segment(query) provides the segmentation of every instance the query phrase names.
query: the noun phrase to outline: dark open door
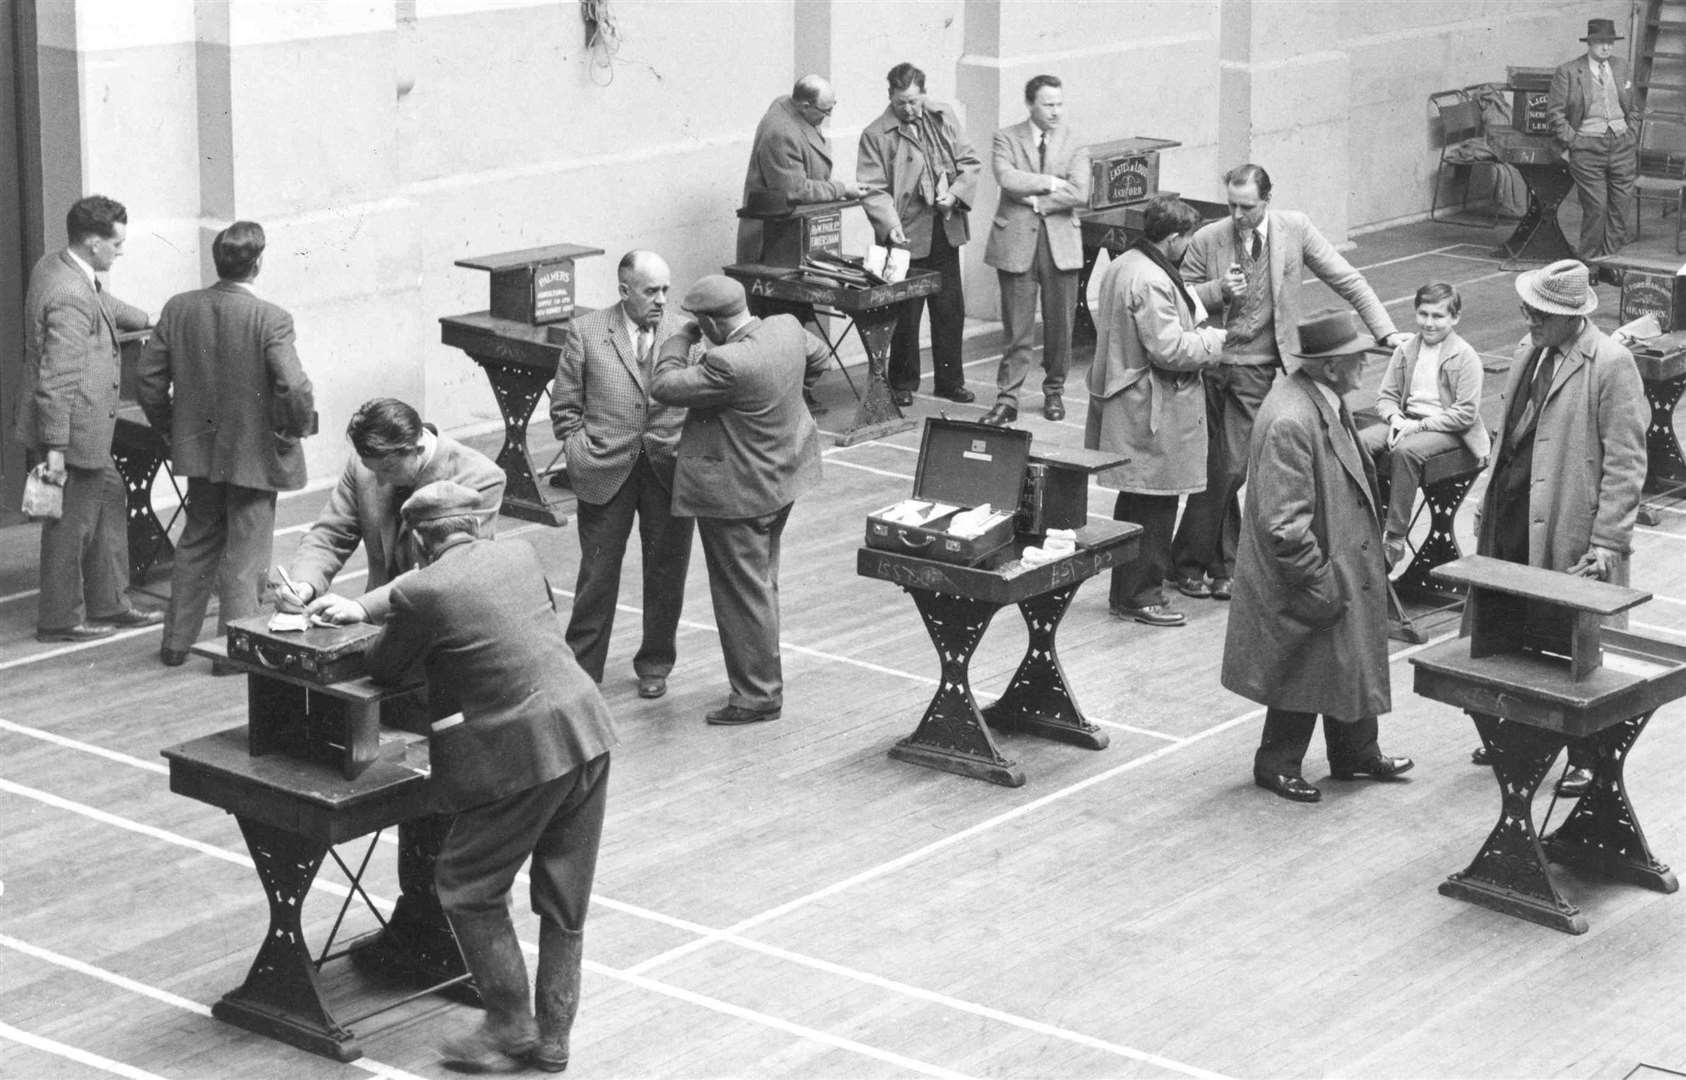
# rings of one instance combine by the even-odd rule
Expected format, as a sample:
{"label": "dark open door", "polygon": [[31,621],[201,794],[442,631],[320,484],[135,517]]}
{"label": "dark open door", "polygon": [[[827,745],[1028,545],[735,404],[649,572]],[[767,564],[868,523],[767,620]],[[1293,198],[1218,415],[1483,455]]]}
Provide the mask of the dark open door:
{"label": "dark open door", "polygon": [[22,521],[19,509],[24,468],[24,450],[10,439],[22,358],[23,305],[28,273],[41,248],[39,132],[34,0],[0,0],[0,526]]}

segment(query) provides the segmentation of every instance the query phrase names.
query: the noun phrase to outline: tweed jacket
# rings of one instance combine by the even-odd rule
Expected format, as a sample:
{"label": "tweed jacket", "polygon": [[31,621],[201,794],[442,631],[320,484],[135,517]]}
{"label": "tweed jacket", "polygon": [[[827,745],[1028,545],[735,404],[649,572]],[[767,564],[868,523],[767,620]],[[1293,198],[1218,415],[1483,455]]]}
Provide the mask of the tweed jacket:
{"label": "tweed jacket", "polygon": [[[359,599],[376,619],[388,598],[385,586],[399,574],[414,567],[416,559],[408,544],[400,543],[399,495],[394,487],[384,484],[353,453],[313,526],[303,538],[289,568],[292,577],[301,584],[309,583],[320,597],[362,542],[368,560],[367,594]],[[506,479],[502,469],[485,456],[445,435],[438,435],[434,454],[415,479],[413,489],[435,481],[449,480],[477,490],[481,495],[479,535],[486,540],[493,537]]]}
{"label": "tweed jacket", "polygon": [[1208,439],[1202,369],[1221,362],[1224,331],[1202,325],[1206,313],[1196,297],[1192,309],[1164,270],[1140,250],[1131,249],[1112,261],[1101,279],[1095,357],[1086,379],[1093,404],[1086,417],[1085,447],[1127,454],[1129,461],[1101,473],[1099,480],[1122,491],[1141,494],[1186,494],[1205,490]]}
{"label": "tweed jacket", "polygon": [[[1590,58],[1584,54],[1557,67],[1553,74],[1547,97],[1547,116],[1554,140],[1564,147],[1571,147],[1599,88],[1593,77]],[[1630,131],[1637,131],[1639,120],[1632,90],[1631,73],[1626,61],[1613,56],[1609,61],[1612,78],[1617,88],[1618,103]]]}
{"label": "tweed jacket", "polygon": [[[1640,377],[1630,352],[1588,322],[1579,336],[1558,358],[1551,384],[1537,419],[1532,456],[1529,513],[1529,565],[1562,571],[1574,565],[1592,544],[1626,555],[1632,551],[1632,535],[1647,469],[1646,432],[1650,415]],[[1525,375],[1533,345],[1526,337],[1517,347],[1506,383],[1497,447],[1505,445],[1508,405]],[[1489,483],[1478,534],[1478,551],[1492,550],[1497,485]]]}
{"label": "tweed jacket", "polygon": [[[1268,255],[1275,338],[1284,367],[1293,368],[1292,354],[1299,349],[1300,283],[1308,269],[1348,302],[1379,342],[1397,330],[1386,309],[1361,274],[1342,257],[1302,212],[1268,210]],[[1228,218],[1202,226],[1191,240],[1180,274],[1222,326],[1228,313],[1221,291],[1221,280],[1231,265],[1239,262],[1234,223]]]}
{"label": "tweed jacket", "polygon": [[[1088,205],[1092,181],[1089,151],[1068,124],[1060,124],[1048,133],[1045,168],[1038,168],[1037,128],[1028,120],[997,130],[993,137],[992,170],[1001,192],[985,250],[984,263],[1001,271],[1020,274],[1030,270],[1035,257],[1040,229],[1046,227],[1052,260],[1060,270],[1081,270],[1083,258],[1078,211]],[[1058,195],[1042,194],[1047,175],[1059,176],[1073,185],[1075,191]],[[1033,196],[1041,213],[1031,207]]]}
{"label": "tweed jacket", "polygon": [[[1484,461],[1491,451],[1491,439],[1479,413],[1484,381],[1481,358],[1472,347],[1453,330],[1442,343],[1437,384],[1440,402],[1446,413],[1424,420],[1422,430],[1459,435],[1470,453]],[[1395,349],[1384,372],[1375,406],[1376,413],[1385,423],[1404,413],[1421,351],[1421,335],[1413,334]]]}
{"label": "tweed jacket", "polygon": [[221,281],[209,287],[176,295],[166,303],[137,368],[137,395],[152,427],[170,442],[174,474],[259,490],[282,491],[302,488],[308,478],[299,440],[311,432],[314,415],[313,387],[296,354],[292,319],[286,311],[235,282]]}
{"label": "tweed jacket", "polygon": [[[830,179],[834,165],[829,136],[806,120],[790,95],[784,95],[775,100],[761,119],[755,132],[743,188],[743,205],[748,206],[754,196],[766,193],[782,194],[792,203],[813,203],[844,199],[844,183]],[[762,227],[760,220],[745,218],[739,221],[739,262],[753,261],[759,256]]]}
{"label": "tweed jacket", "polygon": [[[610,750],[617,741],[606,703],[567,647],[541,563],[533,549],[522,541],[465,540],[446,546],[431,565],[404,574],[391,584],[391,610],[366,655],[372,679],[396,683],[416,664],[426,673],[429,709],[438,724],[430,738],[431,786],[436,810],[458,812],[527,790],[581,767]],[[461,713],[461,723],[437,722]]]}
{"label": "tweed jacket", "polygon": [[[563,446],[569,484],[579,498],[595,506],[609,502],[625,483],[642,449],[664,485],[671,489],[677,445],[686,414],[683,407],[666,405],[652,399],[637,361],[635,335],[620,303],[566,322],[561,353],[551,391],[551,417],[554,433]],[[652,371],[654,354],[683,325],[683,317],[671,308],[666,311],[651,338]]]}
{"label": "tweed jacket", "polygon": [[[888,107],[862,131],[858,145],[856,179],[859,184],[886,192],[867,199],[866,210],[873,221],[878,242],[883,243],[891,224],[899,222],[907,236],[909,256],[922,259],[930,254],[933,222],[932,203],[921,183],[927,164],[915,125],[902,123],[892,108]],[[949,185],[957,204],[943,219],[943,228],[950,243],[958,248],[970,238],[967,214],[974,202],[982,164],[965,136],[957,108],[928,99],[923,109],[946,138],[952,150],[956,175]]]}
{"label": "tweed jacket", "polygon": [[1248,482],[1221,674],[1223,686],[1266,707],[1323,714],[1350,721],[1386,712],[1391,705],[1387,649],[1387,580],[1374,493],[1374,479],[1367,456],[1343,430],[1339,414],[1304,371],[1277,380],[1257,413],[1250,446]]}
{"label": "tweed jacket", "polygon": [[94,288],[66,250],[43,255],[32,270],[25,301],[23,361],[12,437],[38,455],[54,449],[63,451],[66,464],[78,468],[102,468],[109,462],[121,382],[118,332],[144,329],[148,323],[148,313]]}
{"label": "tweed jacket", "polygon": [[724,344],[706,349],[699,361],[687,364],[691,338],[680,333],[663,344],[653,378],[652,395],[658,401],[689,408],[678,446],[672,511],[675,515],[737,520],[769,514],[787,505],[818,482],[821,474],[818,430],[804,402],[802,390],[817,382],[828,364],[829,351],[792,316],[783,314],[749,321]]}

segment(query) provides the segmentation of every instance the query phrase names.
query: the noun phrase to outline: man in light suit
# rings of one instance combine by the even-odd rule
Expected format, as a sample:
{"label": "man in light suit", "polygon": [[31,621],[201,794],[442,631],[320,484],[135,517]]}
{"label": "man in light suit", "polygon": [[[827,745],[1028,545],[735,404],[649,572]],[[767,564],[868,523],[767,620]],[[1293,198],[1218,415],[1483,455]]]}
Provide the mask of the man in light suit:
{"label": "man in light suit", "polygon": [[43,256],[32,270],[25,305],[24,357],[14,435],[35,461],[44,462],[48,481],[64,487],[62,517],[43,522],[40,551],[40,593],[36,638],[44,642],[83,642],[108,637],[119,629],[162,623],[162,612],[140,610],[130,605],[125,485],[110,455],[120,388],[118,332],[145,329],[149,314],[108,294],[99,279],[123,253],[127,227],[126,209],[117,201],[93,194],[75,202],[66,216],[68,248]]}
{"label": "man in light suit", "polygon": [[[652,384],[654,399],[689,409],[679,444],[673,491],[673,513],[696,516],[709,574],[710,590],[730,687],[727,705],[706,715],[709,724],[736,725],[779,719],[783,700],[778,594],[780,540],[794,500],[820,479],[819,433],[802,400],[802,390],[823,375],[829,350],[792,316],[750,317],[743,287],[731,278],[711,274],[694,283],[680,306],[696,317],[662,345]],[[688,354],[705,336],[711,345],[696,364],[687,364]]]}
{"label": "man in light suit", "polygon": [[[889,104],[883,114],[866,126],[859,139],[856,176],[859,183],[877,192],[866,206],[879,243],[907,247],[910,269],[936,270],[941,274],[941,289],[925,298],[930,310],[934,394],[962,404],[976,399],[966,386],[961,357],[965,312],[959,249],[970,237],[967,216],[973,202],[982,163],[964,134],[956,107],[927,99],[925,74],[911,63],[901,63],[888,72]],[[923,306],[918,301],[904,306],[893,335],[888,377],[896,405],[909,406],[920,382],[919,332]]]}
{"label": "man in light suit", "polygon": [[1611,19],[1590,19],[1588,25],[1585,54],[1556,68],[1548,91],[1547,112],[1554,140],[1565,150],[1583,214],[1577,253],[1586,262],[1619,251],[1628,241],[1628,211],[1634,197],[1637,172],[1637,127],[1639,122],[1629,70],[1625,60],[1613,56],[1615,42],[1621,40]]}
{"label": "man in light suit", "polygon": [[1391,348],[1404,339],[1364,277],[1340,256],[1303,213],[1272,209],[1270,176],[1257,164],[1242,164],[1225,175],[1230,217],[1207,224],[1195,234],[1180,270],[1183,278],[1226,330],[1223,363],[1204,372],[1209,444],[1205,490],[1189,498],[1172,547],[1178,589],[1190,597],[1229,600],[1241,519],[1237,493],[1247,478],[1247,453],[1255,414],[1287,357],[1299,350],[1299,284],[1309,270],[1353,306],[1376,341]]}
{"label": "man in light suit", "polygon": [[654,401],[649,393],[656,348],[680,330],[683,319],[667,309],[670,275],[666,262],[650,251],[627,252],[618,266],[620,303],[567,322],[551,397],[551,425],[564,450],[569,484],[576,493],[581,558],[566,638],[577,661],[596,682],[602,681],[618,596],[622,561],[635,514],[640,532],[643,575],[643,639],[633,662],[641,698],[661,698],[676,658],[676,637],[692,543],[692,519],[673,515],[671,493],[676,450],[686,410]]}
{"label": "man in light suit", "polygon": [[1043,415],[1054,422],[1065,417],[1062,395],[1070,361],[1070,349],[1079,275],[1083,262],[1078,209],[1088,204],[1091,183],[1089,151],[1063,121],[1063,83],[1053,75],[1036,75],[1024,87],[1029,119],[995,132],[991,165],[1001,193],[983,261],[998,270],[1005,345],[997,374],[998,400],[981,422],[1003,426],[1017,419],[1018,394],[1030,367],[1037,298],[1040,289],[1043,327]]}
{"label": "man in light suit", "polygon": [[257,613],[272,557],[276,492],[303,488],[307,475],[300,439],[314,432],[314,391],[295,351],[293,322],[287,311],[255,294],[254,283],[262,269],[266,240],[261,224],[239,220],[217,234],[211,249],[219,280],[214,286],[174,296],[166,303],[140,362],[136,394],[154,430],[170,442],[174,476],[187,479],[186,524],[177,546],[160,656],[165,666],[181,666],[199,633],[214,584],[219,598],[219,633],[226,632],[228,622]]}
{"label": "man in light suit", "polygon": [[[857,183],[830,180],[833,166],[831,142],[821,128],[836,107],[836,96],[828,80],[812,73],[797,80],[790,94],[774,100],[755,131],[743,189],[743,203],[746,207],[771,200],[786,205],[860,198],[866,190]],[[739,223],[737,262],[752,263],[762,260],[762,222],[753,218],[741,218]]]}
{"label": "man in light suit", "polygon": [[[569,1065],[569,1034],[578,1006],[583,936],[604,814],[611,750],[617,741],[605,703],[587,675],[568,657],[544,569],[532,548],[520,541],[491,542],[478,539],[481,492],[442,480],[420,487],[402,506],[403,522],[415,537],[423,566],[392,583],[389,614],[366,654],[371,678],[397,683],[418,665],[426,675],[431,711],[431,787],[436,810],[456,815],[439,852],[434,879],[440,901],[482,1000],[485,1018],[476,1030],[445,1041],[442,1050],[447,1063],[466,1071],[508,1071],[526,1065],[557,1073]],[[537,979],[531,999],[526,965],[508,907],[512,883],[530,856],[530,902],[540,921]]]}

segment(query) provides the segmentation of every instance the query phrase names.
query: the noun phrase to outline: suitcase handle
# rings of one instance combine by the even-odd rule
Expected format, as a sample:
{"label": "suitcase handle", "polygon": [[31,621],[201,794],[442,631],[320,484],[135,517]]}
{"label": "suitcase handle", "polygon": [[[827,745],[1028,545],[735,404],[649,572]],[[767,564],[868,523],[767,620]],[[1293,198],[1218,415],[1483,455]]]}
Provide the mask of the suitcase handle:
{"label": "suitcase handle", "polygon": [[251,650],[254,657],[262,666],[271,670],[281,670],[291,665],[295,658],[290,654],[283,654],[279,662],[273,660],[266,654],[262,645],[254,641],[251,645]]}
{"label": "suitcase handle", "polygon": [[898,541],[906,548],[920,550],[928,547],[935,543],[937,537],[933,534],[918,538],[916,542],[906,530],[898,530]]}

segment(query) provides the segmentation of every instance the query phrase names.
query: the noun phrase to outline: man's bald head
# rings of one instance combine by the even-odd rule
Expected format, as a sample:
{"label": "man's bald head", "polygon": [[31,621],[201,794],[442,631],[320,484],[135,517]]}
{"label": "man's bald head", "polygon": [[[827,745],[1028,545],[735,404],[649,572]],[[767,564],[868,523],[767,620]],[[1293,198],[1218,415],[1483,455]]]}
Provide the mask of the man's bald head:
{"label": "man's bald head", "polygon": [[622,305],[629,323],[634,326],[654,329],[661,319],[664,312],[671,281],[670,268],[662,257],[652,251],[635,249],[626,253],[618,265],[617,272]]}
{"label": "man's bald head", "polygon": [[817,127],[829,117],[835,105],[835,94],[828,80],[816,74],[810,74],[799,78],[792,88],[791,99],[808,122]]}

